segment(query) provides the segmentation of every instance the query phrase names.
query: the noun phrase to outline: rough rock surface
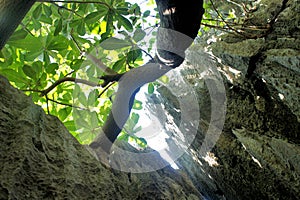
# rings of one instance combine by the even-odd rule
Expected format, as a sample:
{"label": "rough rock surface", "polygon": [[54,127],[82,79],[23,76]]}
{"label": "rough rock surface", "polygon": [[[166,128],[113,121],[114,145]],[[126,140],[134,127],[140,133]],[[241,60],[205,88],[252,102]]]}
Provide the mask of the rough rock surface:
{"label": "rough rock surface", "polygon": [[116,171],[104,167],[81,145],[71,135],[56,117],[47,115],[40,107],[32,103],[31,99],[10,85],[6,79],[0,76],[0,178],[0,199],[114,199],[173,199],[179,197],[183,199],[202,199],[200,194],[186,176],[176,171],[169,167],[155,172],[142,174],[133,174]]}
{"label": "rough rock surface", "polygon": [[[220,59],[223,65],[219,68],[223,76],[224,83],[226,88],[227,104],[226,121],[221,136],[212,151],[206,155],[201,155],[199,151],[210,119],[210,96],[206,87],[196,87],[199,95],[202,116],[198,135],[187,154],[181,158],[178,162],[187,172],[197,188],[209,199],[247,199],[251,200],[258,199],[281,199],[285,200],[300,199],[300,131],[299,127],[300,117],[299,107],[300,87],[300,25],[300,2],[296,0],[278,0],[274,1],[262,0],[257,3],[257,10],[253,12],[246,22],[246,24],[259,27],[268,26],[269,30],[253,30],[248,32],[248,38],[231,34],[223,35],[221,39],[215,43],[212,48],[213,54]],[[184,70],[184,74],[193,72]],[[196,58],[190,57],[191,61]],[[192,49],[197,50],[197,46]]]}

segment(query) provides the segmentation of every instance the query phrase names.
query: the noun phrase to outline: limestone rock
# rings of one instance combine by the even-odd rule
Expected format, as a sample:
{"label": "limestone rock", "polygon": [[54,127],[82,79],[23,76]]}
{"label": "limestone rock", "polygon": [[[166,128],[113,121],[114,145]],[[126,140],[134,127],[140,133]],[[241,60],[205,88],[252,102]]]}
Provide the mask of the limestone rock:
{"label": "limestone rock", "polygon": [[114,199],[202,199],[201,195],[195,188],[189,179],[182,174],[169,167],[163,169],[155,172],[142,174],[131,174],[113,170],[105,167],[100,163],[81,145],[71,135],[57,118],[53,116],[46,115],[43,110],[32,102],[30,98],[11,86],[6,79],[0,76],[0,180],[0,199]]}

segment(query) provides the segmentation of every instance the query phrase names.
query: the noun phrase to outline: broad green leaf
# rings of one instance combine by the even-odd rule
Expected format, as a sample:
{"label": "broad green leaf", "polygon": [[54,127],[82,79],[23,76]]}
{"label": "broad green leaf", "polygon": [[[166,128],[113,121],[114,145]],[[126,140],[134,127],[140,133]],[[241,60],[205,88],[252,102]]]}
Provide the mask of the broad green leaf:
{"label": "broad green leaf", "polygon": [[51,7],[44,4],[43,5],[43,9],[46,16],[49,17],[53,14],[52,13]]}
{"label": "broad green leaf", "polygon": [[123,26],[126,30],[131,32],[133,30],[133,26],[129,20],[123,16],[119,14],[117,14],[116,17],[121,26]]}
{"label": "broad green leaf", "polygon": [[141,57],[142,55],[141,49],[134,49],[127,53],[127,60],[130,64],[130,62],[134,63],[135,62],[137,58]]}
{"label": "broad green leaf", "polygon": [[145,31],[141,29],[138,29],[134,32],[133,39],[136,43],[137,42],[141,41],[146,35],[146,32]]}
{"label": "broad green leaf", "polygon": [[25,39],[28,34],[28,32],[22,29],[21,30],[15,31],[13,35],[11,36],[9,40],[12,41],[16,40],[20,40]]}
{"label": "broad green leaf", "polygon": [[58,116],[61,121],[63,121],[67,118],[70,113],[70,110],[66,108],[62,108],[64,109],[60,109],[58,112]]}
{"label": "broad green leaf", "polygon": [[77,28],[77,32],[80,36],[84,36],[86,33],[85,24],[84,20],[81,20],[81,21]]}
{"label": "broad green leaf", "polygon": [[65,37],[61,36],[54,37],[50,35],[48,35],[46,45],[46,49],[49,50],[55,50],[59,51],[64,50],[68,48],[68,42],[69,42]]}
{"label": "broad green leaf", "polygon": [[131,46],[130,42],[113,37],[112,37],[110,38],[109,38],[103,41],[103,42],[99,45],[103,48],[107,50],[113,50],[120,49],[122,48]]}
{"label": "broad green leaf", "polygon": [[90,126],[87,121],[86,122],[84,118],[80,118],[82,119],[77,119],[75,122],[76,126],[80,129],[81,128],[85,128],[89,130],[90,130]]}
{"label": "broad green leaf", "polygon": [[93,12],[89,14],[85,17],[85,18],[84,20],[86,24],[89,24],[94,23],[100,19],[100,18],[104,16],[100,13],[98,12]]}
{"label": "broad green leaf", "polygon": [[53,74],[53,76],[56,72],[56,71],[59,67],[57,63],[53,63],[49,64],[47,67],[46,65],[46,69],[45,69],[47,73]]}
{"label": "broad green leaf", "polygon": [[19,73],[11,69],[0,69],[0,74],[1,74],[7,78],[8,78],[8,80],[13,82],[20,83],[28,84],[29,82],[28,80]]}
{"label": "broad green leaf", "polygon": [[148,92],[149,94],[153,94],[154,92],[154,87],[153,83],[149,83],[148,86]]}
{"label": "broad green leaf", "polygon": [[117,13],[124,15],[129,15],[129,11],[127,7],[119,7],[116,9]]}
{"label": "broad green leaf", "polygon": [[52,25],[52,18],[50,17],[45,16],[47,15],[42,14],[39,20],[44,23],[46,23],[50,25]]}
{"label": "broad green leaf", "polygon": [[148,10],[144,12],[143,15],[144,18],[148,17],[150,15],[150,11]]}
{"label": "broad green leaf", "polygon": [[44,69],[43,64],[43,62],[39,61],[37,61],[32,64],[32,68],[36,73],[36,77],[39,78],[42,73]]}
{"label": "broad green leaf", "polygon": [[32,66],[26,65],[24,65],[22,69],[25,74],[26,75],[31,78],[36,80],[37,75],[35,70],[34,70]]}
{"label": "broad green leaf", "polygon": [[98,91],[96,90],[94,90],[90,92],[88,96],[88,106],[95,106],[95,104],[97,100],[98,95]]}
{"label": "broad green leaf", "polygon": [[111,10],[109,10],[106,16],[106,34],[107,34],[109,35],[113,29],[113,24],[114,12]]}
{"label": "broad green leaf", "polygon": [[37,6],[35,10],[34,10],[32,14],[33,16],[33,18],[38,19],[40,18],[42,11],[42,4],[41,4]]}
{"label": "broad green leaf", "polygon": [[39,22],[36,18],[32,18],[33,26],[36,31],[40,30],[42,26],[40,22],[40,20]]}
{"label": "broad green leaf", "polygon": [[80,93],[78,97],[79,102],[83,105],[86,106],[87,104],[87,99],[84,93]]}
{"label": "broad green leaf", "polygon": [[116,62],[114,64],[112,67],[113,70],[117,72],[125,66],[126,62],[126,57],[123,57]]}
{"label": "broad green leaf", "polygon": [[76,59],[72,61],[70,65],[71,69],[76,70],[78,70],[81,66],[83,62],[83,60],[77,59]]}
{"label": "broad green leaf", "polygon": [[58,19],[55,23],[56,26],[54,27],[56,27],[54,32],[54,36],[56,36],[61,32],[62,28],[62,19]]}
{"label": "broad green leaf", "polygon": [[25,39],[20,40],[8,41],[8,44],[15,47],[23,49],[30,51],[32,51],[36,52],[41,49],[43,48],[42,44],[39,38],[35,37],[31,36],[33,35],[28,34]]}
{"label": "broad green leaf", "polygon": [[49,55],[47,51],[43,51],[43,60],[46,67],[50,62],[50,58]]}
{"label": "broad green leaf", "polygon": [[98,117],[98,116],[96,112],[91,112],[90,115],[91,119],[90,123],[91,121],[91,129],[99,128],[98,120],[99,122]]}
{"label": "broad green leaf", "polygon": [[31,51],[29,52],[25,55],[26,61],[32,61],[38,57],[44,52],[43,49],[37,49],[37,51]]}
{"label": "broad green leaf", "polygon": [[69,131],[76,131],[77,129],[75,125],[74,121],[68,121],[64,122],[64,124]]}

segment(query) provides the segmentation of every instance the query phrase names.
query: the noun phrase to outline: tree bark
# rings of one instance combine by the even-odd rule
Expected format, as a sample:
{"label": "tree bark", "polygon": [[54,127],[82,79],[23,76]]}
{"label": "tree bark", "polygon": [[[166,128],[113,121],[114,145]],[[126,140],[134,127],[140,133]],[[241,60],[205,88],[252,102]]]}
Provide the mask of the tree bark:
{"label": "tree bark", "polygon": [[0,50],[2,49],[9,38],[11,36],[26,14],[30,9],[35,2],[35,0],[0,0]]}

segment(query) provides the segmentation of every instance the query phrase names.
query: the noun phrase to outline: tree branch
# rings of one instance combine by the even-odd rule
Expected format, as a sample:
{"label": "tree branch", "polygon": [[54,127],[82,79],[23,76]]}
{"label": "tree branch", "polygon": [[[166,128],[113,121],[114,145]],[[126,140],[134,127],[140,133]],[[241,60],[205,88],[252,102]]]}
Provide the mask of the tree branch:
{"label": "tree branch", "polygon": [[64,82],[70,81],[72,82],[85,84],[93,87],[101,86],[101,84],[96,83],[82,79],[79,79],[71,77],[65,77],[63,78],[58,80],[46,89],[39,92],[41,92],[41,97],[46,95],[52,90],[60,84]]}

